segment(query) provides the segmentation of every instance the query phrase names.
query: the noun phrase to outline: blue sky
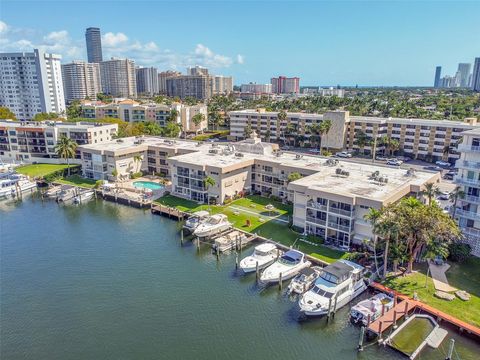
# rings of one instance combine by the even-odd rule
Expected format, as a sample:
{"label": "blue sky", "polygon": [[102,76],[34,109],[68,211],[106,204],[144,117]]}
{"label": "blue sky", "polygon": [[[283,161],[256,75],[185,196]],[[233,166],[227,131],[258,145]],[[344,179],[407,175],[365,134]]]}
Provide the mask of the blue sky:
{"label": "blue sky", "polygon": [[396,85],[401,86],[432,85],[435,65],[443,65],[444,73],[454,75],[458,62],[473,62],[474,57],[480,57],[480,1],[461,2],[435,1],[379,1],[375,2],[359,1],[306,1],[267,1],[263,2],[245,1],[111,1],[42,1],[2,0],[0,6],[0,48],[4,51],[28,51],[34,46],[63,55],[65,61],[85,58],[84,31],[87,26],[100,26],[104,37],[104,56],[130,57],[140,65],[155,66],[162,70],[174,68],[184,72],[186,66],[197,64],[207,66],[215,73],[234,76],[236,84],[249,81],[262,83],[277,75],[300,76],[302,85]]}

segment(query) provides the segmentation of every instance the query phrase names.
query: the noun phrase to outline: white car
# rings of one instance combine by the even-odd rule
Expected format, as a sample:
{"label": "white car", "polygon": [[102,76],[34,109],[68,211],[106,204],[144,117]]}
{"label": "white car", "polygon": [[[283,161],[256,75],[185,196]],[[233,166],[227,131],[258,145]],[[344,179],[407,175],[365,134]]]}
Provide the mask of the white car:
{"label": "white car", "polygon": [[395,159],[390,159],[385,163],[388,165],[396,166],[400,166],[402,163],[402,161]]}
{"label": "white car", "polygon": [[434,163],[438,166],[443,167],[449,167],[452,165],[448,162],[447,162],[440,160],[441,161],[437,161]]}
{"label": "white car", "polygon": [[347,158],[351,158],[352,156],[352,154],[345,151],[341,151],[343,152],[339,152],[335,154],[336,157]]}

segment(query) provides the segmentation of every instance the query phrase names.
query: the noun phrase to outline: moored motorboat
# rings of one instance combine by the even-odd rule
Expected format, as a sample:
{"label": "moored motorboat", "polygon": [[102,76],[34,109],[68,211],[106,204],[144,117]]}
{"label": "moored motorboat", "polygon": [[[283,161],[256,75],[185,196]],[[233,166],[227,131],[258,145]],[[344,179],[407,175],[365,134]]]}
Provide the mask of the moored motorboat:
{"label": "moored motorboat", "polygon": [[183,227],[183,229],[190,233],[193,233],[200,223],[209,216],[209,215],[208,211],[198,211],[193,213],[192,213],[186,221]]}
{"label": "moored motorboat", "polygon": [[228,220],[227,216],[223,214],[216,214],[208,217],[198,225],[194,231],[194,235],[201,237],[209,237],[220,233],[230,228],[232,224]]}
{"label": "moored motorboat", "polygon": [[235,249],[238,245],[239,247],[243,240],[243,244],[247,238],[245,234],[236,230],[227,233],[216,238],[212,246],[213,250],[223,252]]}
{"label": "moored motorboat", "polygon": [[62,189],[59,193],[57,193],[56,201],[59,202],[66,202],[72,200],[76,196],[75,189],[75,188],[71,187],[73,188],[66,188]]}
{"label": "moored motorboat", "polygon": [[305,268],[300,271],[291,281],[287,289],[287,293],[290,294],[294,293],[299,295],[304,293],[312,287],[316,279],[320,276],[322,269],[323,268],[315,266],[313,267]]}
{"label": "moored motorboat", "polygon": [[325,315],[335,307],[335,310],[344,306],[367,289],[366,284],[363,279],[364,268],[358,264],[345,260],[340,260],[322,269],[321,275],[316,281],[312,289],[303,294],[299,301],[300,311],[308,316],[318,316]]}
{"label": "moored motorboat", "polygon": [[5,197],[15,197],[23,193],[28,190],[36,188],[36,183],[31,181],[26,177],[22,175],[14,173],[2,173],[0,180],[0,198]]}
{"label": "moored motorboat", "polygon": [[77,204],[81,204],[90,200],[93,199],[93,198],[95,194],[94,190],[86,190],[88,191],[79,192],[73,199],[73,203]]}
{"label": "moored motorboat", "polygon": [[290,279],[300,272],[303,269],[311,265],[310,261],[307,261],[304,254],[299,251],[295,250],[289,250],[281,256],[272,264],[265,269],[261,275],[260,281],[267,284],[279,282],[281,278],[282,281]]}
{"label": "moored motorboat", "polygon": [[359,303],[352,307],[350,315],[351,319],[354,323],[361,323],[366,326],[368,321],[374,321],[384,313],[394,307],[394,299],[386,294],[382,293],[378,293],[370,298],[359,302]]}
{"label": "moored motorboat", "polygon": [[274,244],[268,243],[264,243],[255,247],[253,253],[241,260],[239,265],[243,272],[246,273],[253,272],[257,270],[257,265],[259,270],[263,269],[268,266],[272,264],[282,253]]}

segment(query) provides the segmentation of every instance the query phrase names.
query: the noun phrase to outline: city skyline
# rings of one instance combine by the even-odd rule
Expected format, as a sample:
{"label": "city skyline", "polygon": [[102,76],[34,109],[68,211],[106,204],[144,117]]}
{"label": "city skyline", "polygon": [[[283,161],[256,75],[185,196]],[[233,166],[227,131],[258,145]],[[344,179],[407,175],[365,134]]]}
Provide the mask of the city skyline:
{"label": "city skyline", "polygon": [[[289,2],[252,4],[243,2],[211,3],[185,2],[178,4],[166,2],[135,2],[136,7],[147,6],[152,10],[142,15],[142,20],[132,19],[128,1],[119,2],[113,7],[106,3],[97,3],[95,13],[74,9],[76,2],[28,2],[32,11],[27,14],[19,11],[27,2],[7,2],[3,6],[0,27],[2,45],[5,51],[31,51],[37,47],[49,52],[62,55],[62,63],[78,60],[86,60],[85,30],[89,27],[101,28],[104,60],[114,57],[134,59],[136,65],[157,67],[159,71],[176,70],[185,73],[187,67],[197,65],[206,66],[215,73],[233,76],[236,84],[252,82],[267,83],[272,76],[300,77],[302,86],[312,85],[377,86],[431,86],[436,66],[442,63],[442,72],[454,74],[459,62],[473,63],[480,50],[475,44],[475,15],[480,9],[480,4],[466,2],[460,6],[456,3],[361,3],[305,3],[301,10]],[[270,28],[248,25],[248,9],[267,14],[269,19],[279,15],[300,19],[294,27],[274,25]],[[48,10],[54,6],[62,12],[76,11],[75,18],[53,18],[55,14]],[[216,21],[205,22],[201,31],[195,30],[195,18],[202,18],[204,13]],[[182,19],[167,15],[182,7]],[[446,27],[441,19],[448,19],[458,25]],[[183,31],[171,31],[179,20]],[[107,19],[101,14],[107,10],[113,15]],[[281,51],[285,44],[289,46],[288,51]],[[401,16],[408,16],[408,25]],[[449,45],[449,51],[445,51],[445,44]]]}

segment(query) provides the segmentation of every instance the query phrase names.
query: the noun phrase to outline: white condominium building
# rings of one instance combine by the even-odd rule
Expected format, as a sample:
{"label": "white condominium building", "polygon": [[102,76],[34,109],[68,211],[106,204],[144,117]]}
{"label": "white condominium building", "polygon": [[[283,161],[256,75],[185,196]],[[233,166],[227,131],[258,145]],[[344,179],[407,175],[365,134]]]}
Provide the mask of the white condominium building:
{"label": "white condominium building", "polygon": [[[6,162],[16,161],[31,162],[41,162],[54,163],[63,162],[56,154],[55,147],[59,139],[64,136],[76,141],[78,145],[107,143],[112,140],[118,129],[118,124],[112,124],[74,123],[52,121],[36,122],[0,121],[0,159]],[[76,159],[80,159],[80,153],[78,150]]]}
{"label": "white condominium building", "polygon": [[458,174],[454,180],[462,189],[464,193],[457,201],[457,207],[451,212],[455,217],[464,235],[464,240],[471,246],[473,255],[480,256],[480,129],[463,132],[463,143],[457,148],[461,153],[460,159],[456,161],[456,166],[459,170]]}
{"label": "white condominium building", "polygon": [[241,92],[244,93],[262,94],[265,93],[272,93],[272,84],[262,84],[251,83],[247,84],[242,84],[241,87]]}
{"label": "white condominium building", "polygon": [[[141,104],[132,100],[123,100],[116,103],[106,104],[99,102],[88,102],[86,101],[82,103],[82,117],[93,119],[102,119],[107,117],[116,118],[128,122],[152,121],[163,127],[171,120],[171,114],[173,110],[177,111],[175,122],[182,125],[183,131],[195,133],[206,129],[208,125],[207,120],[208,113],[206,105],[200,104],[190,106],[178,103],[174,103],[167,105],[153,103],[149,104]],[[204,114],[203,121],[196,125],[192,118],[198,113]]]}
{"label": "white condominium building", "polygon": [[133,60],[125,59],[117,59],[113,58],[110,60],[101,62],[100,65],[102,92],[117,97],[131,97],[135,98],[137,95],[137,88],[136,79],[135,64]]}
{"label": "white condominium building", "polygon": [[370,155],[374,148],[369,143],[362,147],[356,141],[362,133],[369,139],[377,141],[377,153],[383,151],[384,147],[379,140],[385,136],[399,141],[399,148],[396,152],[418,159],[430,161],[447,160],[453,163],[459,156],[456,147],[464,131],[478,127],[476,118],[466,118],[464,122],[457,121],[397,118],[387,118],[356,116],[350,116],[348,111],[334,111],[321,114],[293,113],[287,113],[287,120],[278,120],[278,112],[268,112],[262,109],[250,110],[233,111],[229,113],[230,121],[230,134],[233,138],[240,139],[244,137],[247,126],[259,133],[262,138],[266,138],[272,141],[285,141],[292,144],[308,144],[312,135],[308,130],[310,125],[318,124],[325,120],[331,120],[332,126],[329,132],[322,137],[322,146],[337,150],[343,149],[356,150]]}
{"label": "white condominium building", "polygon": [[234,78],[220,75],[215,75],[213,78],[213,83],[212,81],[213,89],[213,94],[229,94],[234,91],[233,90],[233,79]]}
{"label": "white condominium building", "polygon": [[159,93],[164,94],[168,93],[167,92],[167,86],[166,81],[167,79],[172,77],[181,76],[181,72],[175,71],[166,71],[158,73],[158,77]]}
{"label": "white condominium building", "polygon": [[[81,147],[84,176],[99,179],[111,179],[115,176],[122,178],[139,171],[161,173],[170,178],[172,182],[171,194],[200,202],[220,203],[244,192],[257,193],[267,196],[273,195],[293,203],[293,225],[325,239],[328,243],[347,248],[354,242],[360,243],[373,237],[371,225],[363,219],[369,208],[378,208],[412,194],[420,195],[425,183],[439,181],[439,173],[416,171],[377,165],[368,165],[326,158],[279,152],[276,145],[262,142],[253,134],[251,138],[237,143],[212,144],[148,137],[121,139],[102,145],[86,145]],[[303,177],[298,180],[289,182],[288,176],[296,171]],[[215,180],[215,185],[205,186],[204,180],[208,176]]]}
{"label": "white condominium building", "polygon": [[32,119],[35,114],[42,112],[54,112],[58,114],[63,114],[66,109],[64,95],[60,62],[62,56],[51,54],[47,54],[37,49],[30,53],[0,53],[0,105],[9,108],[19,120],[27,120]]}
{"label": "white condominium building", "polygon": [[136,71],[137,93],[151,96],[159,93],[159,85],[158,81],[159,81],[158,73],[157,69],[153,67],[147,68],[137,68]]}
{"label": "white condominium building", "polygon": [[66,101],[70,102],[74,100],[82,100],[87,98],[96,99],[98,93],[102,91],[101,86],[100,65],[97,63],[89,63],[82,61],[73,61],[72,63],[64,64],[62,66],[62,74],[65,97]]}

